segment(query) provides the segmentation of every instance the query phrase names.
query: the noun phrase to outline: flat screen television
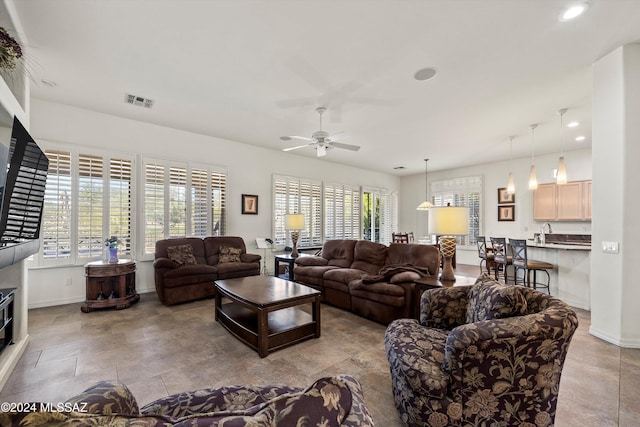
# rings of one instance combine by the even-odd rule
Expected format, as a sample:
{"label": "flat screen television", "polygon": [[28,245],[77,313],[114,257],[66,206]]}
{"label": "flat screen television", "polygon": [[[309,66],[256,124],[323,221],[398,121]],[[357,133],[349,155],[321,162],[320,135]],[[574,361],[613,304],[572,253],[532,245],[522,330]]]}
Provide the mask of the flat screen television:
{"label": "flat screen television", "polygon": [[49,160],[18,119],[14,117],[8,156],[8,165],[2,200],[0,219],[0,244],[15,243],[39,239]]}

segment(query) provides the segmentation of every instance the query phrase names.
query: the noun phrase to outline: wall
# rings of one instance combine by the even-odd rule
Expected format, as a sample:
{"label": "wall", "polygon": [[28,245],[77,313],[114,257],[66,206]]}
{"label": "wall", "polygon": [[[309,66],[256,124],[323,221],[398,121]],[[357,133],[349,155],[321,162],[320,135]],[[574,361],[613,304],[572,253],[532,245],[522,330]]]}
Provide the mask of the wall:
{"label": "wall", "polygon": [[591,280],[592,307],[590,333],[620,346],[640,348],[640,312],[637,308],[637,302],[640,297],[640,289],[637,285],[636,274],[640,248],[636,243],[640,237],[640,225],[637,219],[640,202],[636,196],[638,180],[640,176],[637,160],[640,156],[638,140],[640,136],[640,124],[637,119],[640,112],[640,44],[633,44],[620,47],[596,62],[593,67],[593,144],[594,166],[593,197],[594,201],[593,220],[593,241],[596,246],[605,241],[619,242],[619,253],[604,253],[599,250],[592,251]]}
{"label": "wall", "polygon": [[[388,189],[392,191],[400,191],[400,177],[346,166],[331,162],[332,153],[321,159],[305,157],[289,153],[252,146],[217,138],[135,121],[41,100],[31,100],[31,135],[45,147],[47,141],[75,144],[134,154],[141,153],[151,157],[213,164],[226,167],[228,172],[227,181],[227,234],[244,237],[249,251],[263,255],[263,250],[256,250],[255,237],[271,237],[272,202],[271,197],[271,178],[273,173],[319,179],[334,182]],[[29,308],[83,301],[86,296],[83,266],[64,268],[30,269]],[[138,262],[137,287],[142,291],[154,291],[153,272],[150,262]],[[259,195],[259,215],[241,215],[241,197],[242,193]],[[273,269],[273,261],[269,258],[267,265],[269,269]]]}
{"label": "wall", "polygon": [[[533,191],[528,189],[529,169],[532,160],[528,157],[506,162],[497,162],[469,167],[433,172],[429,171],[428,178],[429,185],[436,181],[458,177],[481,175],[483,179],[482,214],[480,229],[481,236],[502,236],[516,238],[532,238],[534,233],[538,232],[543,224],[533,220]],[[402,178],[402,194],[399,211],[399,230],[414,231],[416,236],[423,236],[427,231],[427,214],[414,209],[424,200],[425,188],[425,173]],[[564,152],[569,181],[587,180],[592,178],[591,165],[591,148]],[[516,189],[515,198],[515,220],[511,222],[497,222],[497,189],[507,185],[509,171],[513,172]],[[538,184],[554,182],[553,171],[557,166],[558,154],[535,157]],[[552,228],[554,233],[591,234],[591,222],[554,222]],[[459,262],[467,264],[478,264],[477,248],[458,249],[457,256]]]}

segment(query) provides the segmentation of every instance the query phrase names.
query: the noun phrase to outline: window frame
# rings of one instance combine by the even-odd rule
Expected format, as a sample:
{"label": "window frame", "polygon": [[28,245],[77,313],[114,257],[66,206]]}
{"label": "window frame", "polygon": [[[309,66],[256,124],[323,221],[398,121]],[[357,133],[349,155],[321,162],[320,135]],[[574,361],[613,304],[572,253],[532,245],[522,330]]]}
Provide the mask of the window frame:
{"label": "window frame", "polygon": [[[469,209],[469,235],[457,237],[457,245],[463,249],[476,249],[477,245],[477,238],[480,234],[480,230],[482,221],[483,191],[483,177],[480,175],[473,176],[459,177],[431,182],[431,201],[435,207],[446,206],[446,202],[451,202],[451,206],[467,206]],[[473,200],[475,204],[471,205],[469,204]],[[430,235],[434,233],[429,232]]]}

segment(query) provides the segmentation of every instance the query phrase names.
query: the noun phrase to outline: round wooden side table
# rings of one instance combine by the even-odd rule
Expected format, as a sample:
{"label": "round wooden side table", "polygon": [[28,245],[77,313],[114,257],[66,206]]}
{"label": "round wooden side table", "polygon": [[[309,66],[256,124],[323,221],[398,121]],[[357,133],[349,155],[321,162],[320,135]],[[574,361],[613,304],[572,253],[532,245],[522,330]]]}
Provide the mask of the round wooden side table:
{"label": "round wooden side table", "polygon": [[86,298],[85,302],[81,307],[82,312],[87,313],[96,308],[105,308],[114,307],[117,309],[126,309],[139,300],[139,295],[136,291],[135,286],[135,281],[136,265],[135,261],[125,259],[121,259],[116,263],[112,263],[101,261],[90,262],[85,265],[86,287]]}

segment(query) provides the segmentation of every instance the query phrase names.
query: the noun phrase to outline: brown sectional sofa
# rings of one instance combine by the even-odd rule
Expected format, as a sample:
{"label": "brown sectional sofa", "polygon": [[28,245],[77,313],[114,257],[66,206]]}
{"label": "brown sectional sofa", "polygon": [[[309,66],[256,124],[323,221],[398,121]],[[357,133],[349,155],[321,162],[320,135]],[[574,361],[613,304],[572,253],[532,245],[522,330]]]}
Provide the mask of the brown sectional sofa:
{"label": "brown sectional sofa", "polygon": [[[158,240],[155,247],[154,274],[156,290],[160,301],[166,305],[170,305],[215,296],[214,280],[226,279],[256,275],[260,274],[261,255],[246,253],[246,247],[242,237],[226,236],[219,237],[193,238],[175,238]],[[177,256],[176,249],[183,249]]]}
{"label": "brown sectional sofa", "polygon": [[415,244],[393,244],[388,245],[362,240],[331,240],[324,243],[320,256],[302,256],[296,259],[294,269],[295,280],[321,290],[323,301],[381,323],[386,324],[397,318],[414,317],[417,311],[417,291],[413,281],[425,275],[437,276],[439,269],[439,252],[435,246]]}

